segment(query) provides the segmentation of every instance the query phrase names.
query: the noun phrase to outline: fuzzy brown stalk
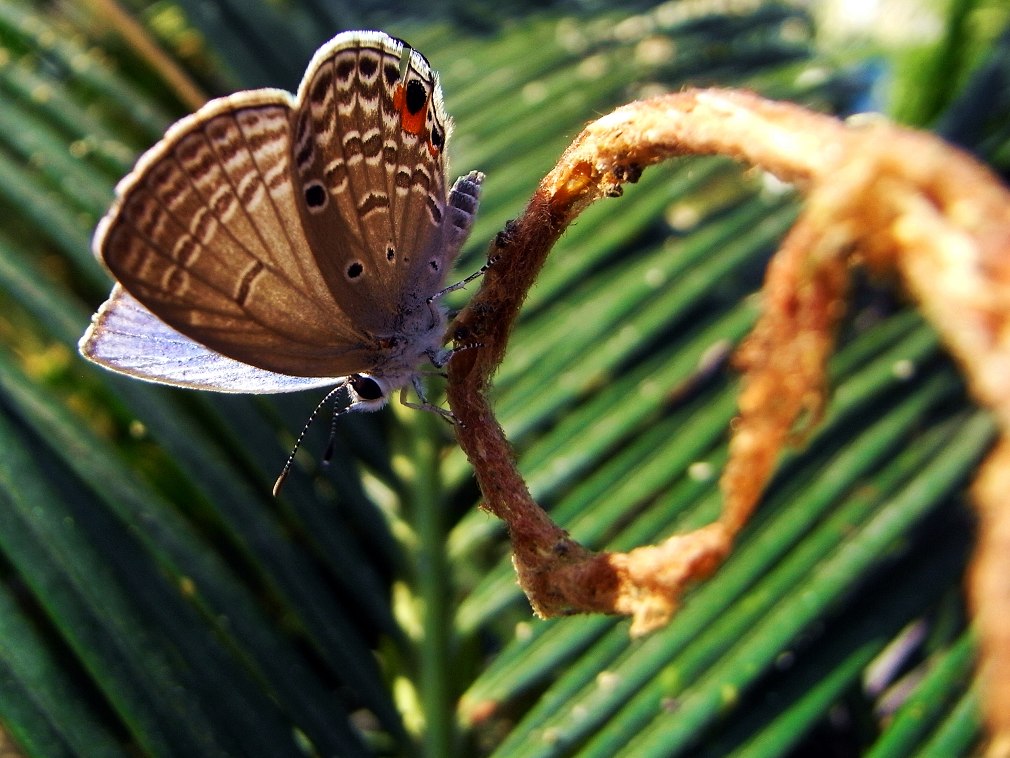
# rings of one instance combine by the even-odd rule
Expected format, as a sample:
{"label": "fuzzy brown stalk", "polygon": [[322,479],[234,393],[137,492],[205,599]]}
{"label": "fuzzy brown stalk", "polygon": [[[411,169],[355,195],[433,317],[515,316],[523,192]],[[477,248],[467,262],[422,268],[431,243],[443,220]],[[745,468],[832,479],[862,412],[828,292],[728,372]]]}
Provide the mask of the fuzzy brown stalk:
{"label": "fuzzy brown stalk", "polygon": [[[497,258],[474,298],[449,329],[455,342],[472,346],[450,361],[448,395],[460,443],[474,467],[488,510],[507,522],[519,581],[539,616],[596,611],[631,615],[633,634],[645,633],[670,620],[685,586],[711,574],[728,554],[734,538],[756,507],[783,447],[795,437],[799,420],[808,425],[818,421],[827,395],[825,368],[845,305],[851,266],[861,263],[877,273],[895,275],[937,329],[964,372],[975,398],[996,413],[1002,436],[973,490],[981,518],[981,535],[971,574],[971,597],[981,639],[985,707],[992,737],[989,755],[1010,755],[1010,578],[1010,512],[1002,502],[1010,480],[1010,194],[984,166],[933,136],[904,129],[879,119],[850,123],[739,90],[692,90],[631,103],[588,125],[539,185],[521,217],[499,235],[490,254]],[[619,195],[622,183],[636,180],[648,166],[680,155],[727,155],[796,184],[808,195],[804,210],[767,270],[761,317],[735,358],[745,376],[728,459],[721,481],[725,504],[720,519],[707,527],[625,553],[589,551],[552,522],[531,497],[485,395],[490,378],[501,361],[519,308],[557,238],[584,208],[597,199]]]}

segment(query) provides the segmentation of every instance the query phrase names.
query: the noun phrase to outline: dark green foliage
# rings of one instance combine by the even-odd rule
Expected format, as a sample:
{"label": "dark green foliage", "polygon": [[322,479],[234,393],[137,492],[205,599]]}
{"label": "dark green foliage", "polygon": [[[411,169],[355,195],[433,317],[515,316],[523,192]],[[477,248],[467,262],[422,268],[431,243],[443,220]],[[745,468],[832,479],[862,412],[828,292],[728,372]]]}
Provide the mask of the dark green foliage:
{"label": "dark green foliage", "polygon": [[[819,755],[825,743],[883,755],[965,754],[979,735],[961,585],[972,542],[965,487],[992,438],[993,423],[967,401],[959,379],[928,326],[877,285],[861,285],[831,369],[835,390],[828,417],[803,449],[789,453],[760,511],[723,570],[691,594],[672,625],[643,640],[628,641],[626,621],[608,618],[533,619],[515,584],[502,527],[483,513],[466,463],[440,420],[401,408],[340,420],[333,466],[319,467],[328,424],[312,429],[280,501],[269,487],[320,393],[271,398],[212,396],[151,386],[113,376],[80,360],[75,344],[111,284],[90,253],[90,233],[135,157],[187,109],[157,71],[90,4],[0,1],[0,705],[0,723],[27,755],[632,755]],[[706,523],[719,513],[716,483],[735,406],[736,378],[721,360],[753,323],[763,266],[795,216],[798,197],[720,160],[687,160],[650,170],[624,196],[592,207],[562,240],[530,298],[496,383],[497,407],[533,493],[574,536],[592,547],[625,549]],[[343,28],[380,28],[411,41],[439,68],[456,131],[450,149],[455,173],[477,168],[488,173],[483,210],[457,273],[479,268],[485,249],[585,121],[639,95],[696,84],[739,85],[842,113],[866,96],[873,48],[820,49],[813,43],[817,19],[774,2],[726,16],[697,1],[619,11],[604,4],[457,4],[437,17],[412,15],[388,4],[181,1],[128,8],[191,77],[212,94],[263,84],[294,89],[315,46]],[[1010,95],[978,98],[978,76],[998,76],[1010,54],[1007,35],[987,50],[971,32],[971,6],[931,54],[955,56],[960,69],[918,113],[1006,169]],[[895,666],[876,690],[862,686],[864,671],[881,654]],[[907,674],[907,704],[890,720],[876,709],[895,700],[888,687]],[[938,709],[916,721],[922,703]]]}

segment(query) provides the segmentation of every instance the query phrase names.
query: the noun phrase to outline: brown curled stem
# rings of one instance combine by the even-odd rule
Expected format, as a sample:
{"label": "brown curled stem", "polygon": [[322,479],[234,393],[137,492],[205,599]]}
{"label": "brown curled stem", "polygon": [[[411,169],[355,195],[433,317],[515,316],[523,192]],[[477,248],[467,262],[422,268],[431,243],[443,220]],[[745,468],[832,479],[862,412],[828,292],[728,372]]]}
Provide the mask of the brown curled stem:
{"label": "brown curled stem", "polygon": [[[775,103],[741,91],[693,90],[630,104],[590,124],[569,147],[552,172],[543,179],[522,215],[499,236],[491,253],[498,260],[484,278],[480,290],[453,323],[451,335],[457,342],[478,345],[458,354],[449,365],[449,403],[458,421],[458,440],[474,466],[487,509],[506,522],[513,544],[516,570],[535,611],[542,616],[589,611],[631,614],[634,634],[649,631],[669,619],[686,584],[711,573],[728,552],[732,539],[761,492],[758,484],[746,498],[736,498],[722,520],[691,535],[677,535],[662,545],[639,548],[626,554],[591,552],[569,538],[532,499],[515,465],[510,447],[484,396],[489,379],[504,355],[510,330],[527,293],[555,242],[582,210],[597,199],[619,194],[620,184],[637,178],[645,167],[670,158],[691,154],[723,154],[763,167],[790,181],[804,181],[819,171],[824,156],[846,130],[839,122],[789,104]],[[764,465],[770,472],[773,458]]]}
{"label": "brown curled stem", "polygon": [[[897,278],[934,325],[963,369],[974,396],[998,415],[1002,441],[974,489],[983,529],[972,572],[972,601],[980,631],[992,756],[1010,739],[1010,539],[1010,513],[1001,502],[1010,461],[1010,243],[1010,194],[987,169],[937,138],[897,127],[880,119],[851,123],[737,90],[698,89],[630,103],[588,125],[537,188],[522,215],[498,236],[491,252],[497,259],[472,301],[450,326],[450,337],[473,348],[459,352],[449,364],[448,400],[457,420],[458,441],[473,464],[488,510],[507,523],[519,580],[537,615],[601,611],[631,615],[633,635],[654,629],[672,617],[684,587],[716,570],[757,504],[783,447],[796,437],[798,420],[816,424],[826,399],[825,363],[833,348],[835,328],[844,311],[851,266],[857,263]],[[721,518],[707,527],[625,553],[593,552],[574,542],[532,499],[486,398],[485,390],[503,355],[520,306],[555,242],[577,215],[593,201],[620,194],[621,183],[635,180],[647,166],[679,155],[725,155],[797,184],[808,195],[804,210],[767,270],[761,318],[735,357],[744,378],[728,461],[721,480],[724,502]]]}

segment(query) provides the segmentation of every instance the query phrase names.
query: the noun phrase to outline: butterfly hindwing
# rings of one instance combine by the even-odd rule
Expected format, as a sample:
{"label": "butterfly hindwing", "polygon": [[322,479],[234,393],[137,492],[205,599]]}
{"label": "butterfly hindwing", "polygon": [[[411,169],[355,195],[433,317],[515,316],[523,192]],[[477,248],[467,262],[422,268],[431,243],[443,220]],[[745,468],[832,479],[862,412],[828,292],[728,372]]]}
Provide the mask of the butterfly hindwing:
{"label": "butterfly hindwing", "polygon": [[378,32],[338,36],[317,53],[299,90],[294,143],[295,181],[305,200],[301,205],[306,234],[335,299],[358,317],[356,321],[374,334],[387,335],[397,329],[401,315],[438,289],[446,274],[441,252],[446,199],[444,148],[450,124],[444,109],[436,76],[421,54]]}

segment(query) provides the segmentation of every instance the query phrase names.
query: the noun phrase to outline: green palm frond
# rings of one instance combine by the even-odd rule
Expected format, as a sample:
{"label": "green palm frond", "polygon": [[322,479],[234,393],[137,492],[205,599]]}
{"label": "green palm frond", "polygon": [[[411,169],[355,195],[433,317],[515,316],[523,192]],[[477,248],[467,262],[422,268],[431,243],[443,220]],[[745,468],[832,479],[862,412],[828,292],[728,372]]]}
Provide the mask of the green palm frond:
{"label": "green palm frond", "polygon": [[[401,408],[339,420],[333,466],[319,466],[328,425],[312,428],[279,501],[269,487],[320,393],[264,398],[217,396],[145,385],[101,371],[78,358],[76,343],[111,284],[90,252],[90,234],[135,157],[190,108],[165,73],[98,4],[0,1],[0,679],[0,723],[23,753],[30,756],[113,755],[800,755],[831,743],[848,755],[966,754],[981,735],[971,675],[974,649],[960,588],[973,541],[965,487],[992,438],[993,423],[967,401],[958,375],[921,319],[875,283],[860,285],[832,369],[833,399],[824,423],[784,460],[761,508],[723,569],[693,591],[670,626],[634,642],[621,618],[534,619],[516,584],[503,527],[484,513],[468,465],[439,418]],[[686,160],[649,170],[623,197],[590,208],[560,242],[527,303],[494,388],[496,406],[534,495],[574,537],[593,548],[629,549],[708,522],[719,514],[718,480],[738,386],[725,359],[754,322],[764,265],[795,217],[800,199],[790,190],[721,160]],[[900,71],[887,47],[833,45],[816,17],[790,4],[755,3],[731,12],[697,1],[649,6],[458,3],[425,18],[395,4],[182,2],[124,4],[139,28],[198,89],[214,95],[249,86],[295,87],[315,46],[344,28],[381,28],[422,49],[439,71],[456,128],[450,156],[456,174],[477,168],[488,174],[480,218],[456,269],[461,276],[480,267],[488,246],[585,121],[637,96],[694,84],[739,85],[837,112],[851,112]],[[980,12],[1006,29],[1006,9],[979,1],[957,11],[945,41],[914,51],[957,61],[939,102],[893,104],[895,110],[965,140],[1000,171],[1010,168],[1010,87],[981,97],[977,77],[1004,74],[1010,43],[966,22]],[[981,108],[980,130],[962,129]]]}

